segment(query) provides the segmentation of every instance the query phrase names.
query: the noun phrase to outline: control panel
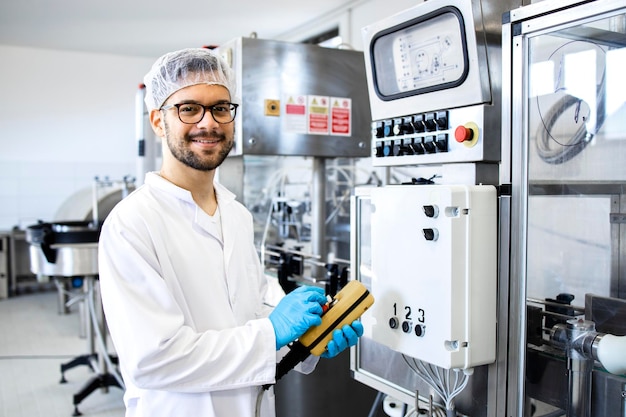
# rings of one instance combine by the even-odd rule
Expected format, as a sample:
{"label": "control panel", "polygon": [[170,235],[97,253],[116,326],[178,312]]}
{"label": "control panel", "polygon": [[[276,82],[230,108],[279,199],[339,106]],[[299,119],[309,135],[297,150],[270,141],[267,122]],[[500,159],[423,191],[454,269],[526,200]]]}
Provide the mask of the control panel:
{"label": "control panel", "polygon": [[464,369],[493,362],[495,357],[497,263],[497,195],[495,187],[487,185],[396,185],[371,189],[371,289],[378,301],[371,309],[371,335],[374,340],[404,354],[448,369],[459,368]]}
{"label": "control panel", "polygon": [[500,161],[499,135],[489,138],[484,138],[484,105],[477,105],[468,107],[411,114],[372,122],[372,162],[374,166],[418,165],[422,164],[461,162]]}

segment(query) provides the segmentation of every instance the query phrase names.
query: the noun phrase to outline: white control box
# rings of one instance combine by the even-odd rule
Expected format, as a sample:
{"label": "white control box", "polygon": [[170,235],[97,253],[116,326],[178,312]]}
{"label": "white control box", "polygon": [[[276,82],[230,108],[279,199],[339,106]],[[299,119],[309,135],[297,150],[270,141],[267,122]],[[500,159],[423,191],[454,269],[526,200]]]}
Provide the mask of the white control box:
{"label": "white control box", "polygon": [[497,193],[495,187],[487,185],[395,185],[371,189],[371,259],[372,275],[371,290],[377,301],[370,310],[371,335],[374,340],[404,354],[447,369],[464,369],[494,362],[496,347],[497,244]]}

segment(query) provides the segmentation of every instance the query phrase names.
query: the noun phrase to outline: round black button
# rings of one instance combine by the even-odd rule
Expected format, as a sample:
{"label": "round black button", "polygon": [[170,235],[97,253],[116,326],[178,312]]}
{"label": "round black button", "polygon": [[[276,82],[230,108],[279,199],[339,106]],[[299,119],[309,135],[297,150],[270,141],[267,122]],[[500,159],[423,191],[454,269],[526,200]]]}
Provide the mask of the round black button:
{"label": "round black button", "polygon": [[402,328],[403,332],[408,333],[410,333],[411,329],[411,323],[406,321],[405,320],[402,324]]}

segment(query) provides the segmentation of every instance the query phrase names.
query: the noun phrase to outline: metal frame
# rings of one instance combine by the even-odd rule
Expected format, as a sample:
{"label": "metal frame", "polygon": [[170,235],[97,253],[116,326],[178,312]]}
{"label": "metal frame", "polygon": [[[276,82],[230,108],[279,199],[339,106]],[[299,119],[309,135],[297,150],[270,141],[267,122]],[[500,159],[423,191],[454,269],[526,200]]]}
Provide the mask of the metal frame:
{"label": "metal frame", "polygon": [[[585,21],[621,8],[623,14],[624,2],[619,0],[587,1],[560,1],[547,0],[532,5],[511,11],[503,25],[503,103],[501,184],[511,184],[510,209],[510,225],[506,225],[506,216],[501,216],[501,273],[506,273],[509,267],[509,292],[508,333],[509,349],[507,354],[506,375],[508,380],[506,414],[499,414],[503,410],[499,407],[498,415],[519,416],[529,415],[525,402],[526,336],[527,319],[526,314],[527,238],[528,200],[531,190],[526,183],[528,176],[529,149],[525,140],[530,134],[527,130],[529,115],[523,100],[525,87],[528,83],[528,76],[524,66],[529,55],[528,36],[550,32],[556,27]],[[611,195],[612,211],[616,216],[616,221],[611,226],[611,234],[621,243],[626,242],[626,232],[621,215],[626,204],[626,196],[620,191],[604,189],[594,192]],[[621,244],[612,248],[614,263],[612,267],[611,295],[623,298],[626,294],[619,281],[619,276],[626,276],[626,267],[617,261],[625,250]],[[609,188],[614,188],[614,184],[605,184]],[[507,241],[509,253],[507,258]]]}

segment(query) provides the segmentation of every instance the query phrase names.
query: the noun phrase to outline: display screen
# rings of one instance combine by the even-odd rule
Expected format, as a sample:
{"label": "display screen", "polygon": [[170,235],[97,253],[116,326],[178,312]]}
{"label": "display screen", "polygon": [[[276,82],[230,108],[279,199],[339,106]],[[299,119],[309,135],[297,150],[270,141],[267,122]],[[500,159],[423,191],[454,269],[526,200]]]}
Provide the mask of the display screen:
{"label": "display screen", "polygon": [[373,38],[370,51],[376,94],[384,101],[455,87],[462,84],[467,76],[469,68],[464,24],[461,12],[454,7],[448,6],[381,32]]}

